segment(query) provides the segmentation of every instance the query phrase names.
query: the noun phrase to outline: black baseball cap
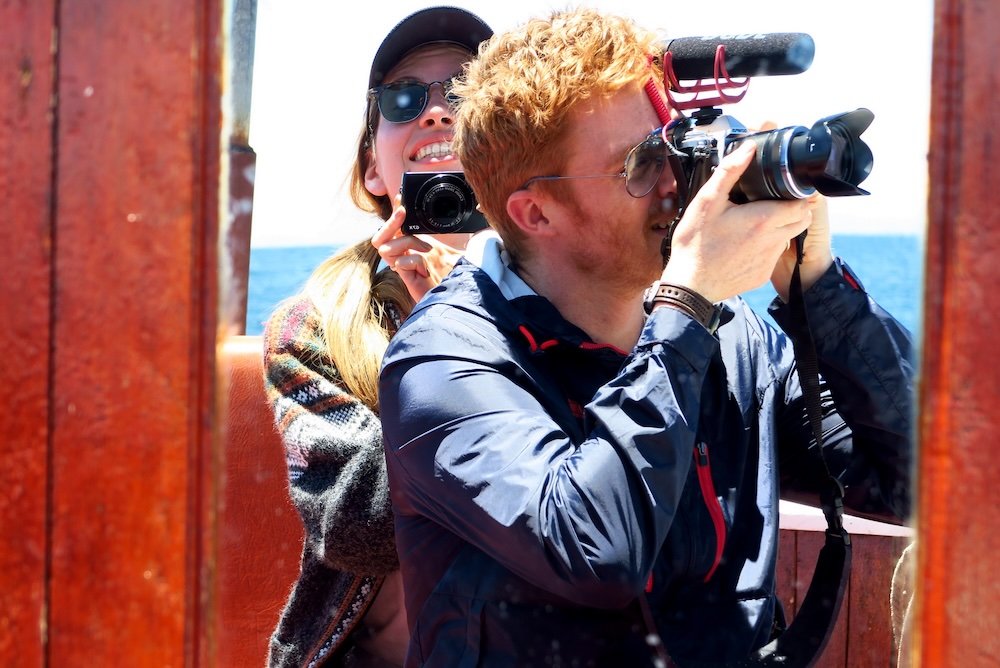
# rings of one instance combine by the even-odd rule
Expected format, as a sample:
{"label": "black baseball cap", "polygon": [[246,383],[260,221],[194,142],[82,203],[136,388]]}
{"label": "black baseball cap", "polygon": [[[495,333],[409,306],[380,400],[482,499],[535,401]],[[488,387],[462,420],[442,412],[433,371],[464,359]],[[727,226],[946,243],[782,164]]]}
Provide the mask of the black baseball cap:
{"label": "black baseball cap", "polygon": [[492,36],[493,31],[482,19],[468,11],[460,8],[447,6],[437,6],[418,11],[401,20],[387,35],[377,51],[372,63],[369,82],[369,89],[381,84],[386,74],[402,60],[411,51],[426,44],[441,42],[453,43],[467,49],[471,54],[476,54],[480,43]]}

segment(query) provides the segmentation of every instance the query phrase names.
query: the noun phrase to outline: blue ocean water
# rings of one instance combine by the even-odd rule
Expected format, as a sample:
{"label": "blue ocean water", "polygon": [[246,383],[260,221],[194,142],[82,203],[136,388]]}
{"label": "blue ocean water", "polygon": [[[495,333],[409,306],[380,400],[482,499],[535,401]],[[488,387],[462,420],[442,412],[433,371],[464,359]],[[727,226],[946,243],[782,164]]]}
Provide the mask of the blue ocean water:
{"label": "blue ocean water", "polygon": [[[921,314],[923,258],[922,239],[911,235],[835,235],[833,240],[834,252],[848,262],[871,296],[912,332],[916,332]],[[247,334],[261,334],[269,314],[280,301],[298,291],[315,267],[337,249],[325,246],[253,248],[250,255],[250,272],[248,289]],[[749,304],[770,321],[765,309],[774,297],[773,288],[769,284],[744,295]]]}

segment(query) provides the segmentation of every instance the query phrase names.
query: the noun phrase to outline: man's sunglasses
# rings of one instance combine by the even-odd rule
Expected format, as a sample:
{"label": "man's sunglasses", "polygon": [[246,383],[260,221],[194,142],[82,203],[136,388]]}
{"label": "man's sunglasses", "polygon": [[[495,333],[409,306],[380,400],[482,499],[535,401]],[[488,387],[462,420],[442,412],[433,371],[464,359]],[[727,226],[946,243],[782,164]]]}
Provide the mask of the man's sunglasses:
{"label": "man's sunglasses", "polygon": [[453,78],[448,80],[425,83],[417,81],[402,81],[376,86],[368,91],[369,101],[374,100],[381,115],[386,121],[393,123],[404,123],[412,121],[419,117],[426,107],[430,96],[430,88],[435,85],[440,85],[448,102],[453,106],[457,100],[451,93]]}
{"label": "man's sunglasses", "polygon": [[606,178],[624,178],[626,191],[634,198],[642,198],[651,192],[659,180],[668,161],[668,152],[672,153],[676,150],[666,138],[667,133],[676,123],[655,129],[640,143],[629,150],[626,156],[623,169],[619,172],[614,174],[554,176],[538,176],[528,179],[520,189],[528,188],[533,182],[547,180]]}

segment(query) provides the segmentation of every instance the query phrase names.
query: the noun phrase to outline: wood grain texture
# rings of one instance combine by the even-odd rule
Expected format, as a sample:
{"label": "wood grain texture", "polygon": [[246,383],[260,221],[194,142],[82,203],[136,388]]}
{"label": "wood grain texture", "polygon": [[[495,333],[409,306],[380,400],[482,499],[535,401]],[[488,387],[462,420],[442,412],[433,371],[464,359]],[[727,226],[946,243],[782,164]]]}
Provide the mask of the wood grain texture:
{"label": "wood grain texture", "polygon": [[54,3],[46,0],[25,0],[0,3],[0,166],[0,308],[4,322],[0,330],[0,369],[3,381],[0,397],[0,530],[0,664],[9,665],[15,656],[19,666],[40,666],[44,663],[46,574],[49,543],[47,534],[49,430],[50,411],[48,382],[50,372],[53,172],[53,129],[52,96],[55,68],[52,46]]}
{"label": "wood grain texture", "polygon": [[917,567],[917,613],[914,636],[921,643],[914,656],[918,666],[971,668],[1000,665],[1000,581],[996,576],[996,555],[1000,553],[1000,517],[996,512],[995,491],[1000,472],[1000,462],[995,445],[1000,423],[1000,358],[995,354],[1000,298],[996,287],[1000,279],[1000,209],[997,205],[1000,180],[997,157],[1000,146],[1000,106],[996,103],[1000,79],[996,65],[996,36],[1000,30],[1000,4],[987,0],[936,0],[932,73],[929,166],[930,202],[925,279],[920,435]]}
{"label": "wood grain texture", "polygon": [[178,3],[168,0],[64,0],[60,3],[55,236],[52,408],[52,480],[49,662],[53,665],[193,666],[200,653],[204,579],[211,576],[212,454],[214,356],[219,143],[221,95],[215,81],[218,42],[206,17],[221,13],[218,2]]}

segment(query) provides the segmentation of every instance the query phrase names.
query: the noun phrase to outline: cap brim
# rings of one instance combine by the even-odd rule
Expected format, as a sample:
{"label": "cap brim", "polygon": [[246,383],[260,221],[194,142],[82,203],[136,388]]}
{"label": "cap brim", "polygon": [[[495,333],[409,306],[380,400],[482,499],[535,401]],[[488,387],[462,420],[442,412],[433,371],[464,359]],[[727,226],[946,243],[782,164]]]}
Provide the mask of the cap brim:
{"label": "cap brim", "polygon": [[431,7],[414,13],[400,21],[386,36],[375,55],[370,72],[369,88],[379,85],[385,77],[409,52],[422,45],[437,42],[445,42],[454,43],[467,49],[473,54],[477,53],[479,44],[493,35],[493,30],[477,16],[463,9],[455,7]]}

